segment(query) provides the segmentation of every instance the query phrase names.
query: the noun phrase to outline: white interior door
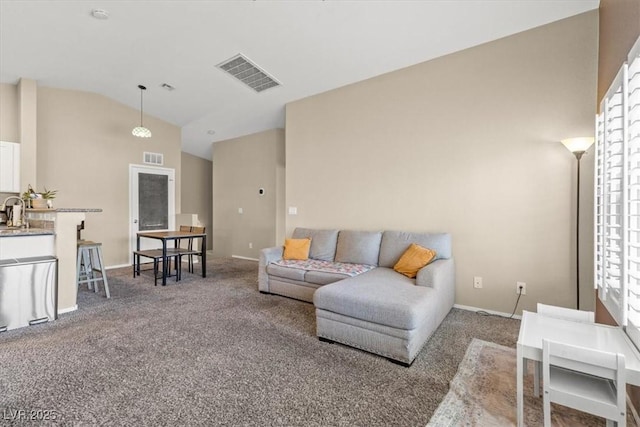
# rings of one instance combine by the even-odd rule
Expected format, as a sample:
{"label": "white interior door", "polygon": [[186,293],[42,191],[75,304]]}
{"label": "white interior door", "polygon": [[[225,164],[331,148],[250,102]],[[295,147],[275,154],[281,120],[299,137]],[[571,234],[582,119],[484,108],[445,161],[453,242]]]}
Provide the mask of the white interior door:
{"label": "white interior door", "polygon": [[[139,231],[163,231],[175,229],[175,169],[136,165],[130,165],[130,254],[136,247],[136,236]],[[160,241],[148,239],[141,239],[141,249],[149,249],[161,247]]]}

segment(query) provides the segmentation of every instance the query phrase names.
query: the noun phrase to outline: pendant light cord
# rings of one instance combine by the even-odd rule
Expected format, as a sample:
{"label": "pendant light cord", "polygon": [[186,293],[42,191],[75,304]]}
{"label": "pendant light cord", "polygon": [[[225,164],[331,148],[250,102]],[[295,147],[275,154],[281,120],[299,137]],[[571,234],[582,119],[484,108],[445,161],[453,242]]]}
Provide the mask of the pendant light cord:
{"label": "pendant light cord", "polygon": [[141,103],[140,101],[141,106],[140,110],[141,120],[141,125],[140,127],[144,128],[143,121],[143,93],[146,89],[146,87],[142,85],[138,85],[139,90],[140,88],[141,94]]}
{"label": "pendant light cord", "polygon": [[143,93],[144,89],[140,88],[141,92],[141,127],[144,127],[143,122]]}

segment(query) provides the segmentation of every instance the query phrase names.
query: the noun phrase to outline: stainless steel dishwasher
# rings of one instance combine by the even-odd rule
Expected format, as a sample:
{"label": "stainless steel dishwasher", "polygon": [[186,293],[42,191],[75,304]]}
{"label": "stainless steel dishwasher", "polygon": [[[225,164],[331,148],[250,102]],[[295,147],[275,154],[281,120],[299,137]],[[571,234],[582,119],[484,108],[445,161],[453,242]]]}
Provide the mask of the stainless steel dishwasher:
{"label": "stainless steel dishwasher", "polygon": [[37,257],[0,260],[0,332],[54,320],[57,318],[57,258],[52,256]]}

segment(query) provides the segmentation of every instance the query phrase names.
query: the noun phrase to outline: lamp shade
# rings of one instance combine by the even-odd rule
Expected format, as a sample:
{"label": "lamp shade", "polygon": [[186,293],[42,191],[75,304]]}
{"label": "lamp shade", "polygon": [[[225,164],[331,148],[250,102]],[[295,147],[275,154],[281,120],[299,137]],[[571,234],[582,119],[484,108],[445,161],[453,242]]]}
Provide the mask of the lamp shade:
{"label": "lamp shade", "polygon": [[572,138],[564,139],[561,141],[564,146],[573,153],[586,151],[594,142],[594,137],[576,137]]}
{"label": "lamp shade", "polygon": [[136,127],[132,130],[132,134],[137,137],[144,138],[148,138],[152,136],[152,134],[150,130],[145,127]]}

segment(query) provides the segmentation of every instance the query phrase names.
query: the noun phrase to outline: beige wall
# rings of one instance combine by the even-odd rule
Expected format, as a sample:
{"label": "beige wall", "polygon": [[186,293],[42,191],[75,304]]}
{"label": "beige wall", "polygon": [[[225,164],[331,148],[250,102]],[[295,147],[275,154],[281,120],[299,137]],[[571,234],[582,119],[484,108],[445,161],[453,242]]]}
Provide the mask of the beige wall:
{"label": "beige wall", "polygon": [[37,136],[38,92],[37,81],[30,79],[21,79],[17,85],[18,97],[19,130],[20,150],[20,182],[24,188],[25,183],[37,183],[39,170],[37,163],[37,148],[38,140]]}
{"label": "beige wall", "polygon": [[[257,259],[261,248],[270,247],[281,243],[284,237],[284,227],[282,223],[284,216],[284,131],[279,128],[213,144],[213,252],[215,256],[238,256]],[[265,188],[265,194],[261,196],[258,192],[259,188]],[[239,207],[243,209],[242,215],[238,211]],[[251,242],[254,248],[248,247]]]}
{"label": "beige wall", "polygon": [[18,98],[18,91],[16,85],[0,83],[0,140],[12,142],[20,142],[19,136]]}
{"label": "beige wall", "polygon": [[181,208],[181,213],[197,214],[200,222],[205,226],[208,238],[207,245],[210,250],[212,246],[212,174],[212,162],[190,154],[183,152],[181,154],[182,187],[181,194],[182,201]]}
{"label": "beige wall", "polygon": [[[37,158],[37,188],[58,189],[55,206],[64,207],[103,208],[103,213],[88,213],[83,234],[84,238],[103,243],[106,266],[129,264],[129,164],[142,164],[143,151],[164,153],[164,167],[175,169],[176,183],[176,213],[180,208],[181,137],[180,128],[149,116],[145,116],[144,123],[154,132],[151,139],[139,139],[130,134],[139,119],[139,111],[100,95],[78,91],[39,87],[38,91]],[[29,183],[22,183],[23,187]]]}
{"label": "beige wall", "polygon": [[635,41],[640,35],[640,0],[600,0],[600,22],[598,84],[598,103],[600,102],[622,65],[626,60],[628,54]]}
{"label": "beige wall", "polygon": [[[596,93],[597,40],[598,12],[594,11],[286,105],[286,205],[298,207],[298,216],[287,215],[286,228],[289,235],[296,226],[452,232],[457,269],[456,303],[509,313],[514,308],[516,281],[527,282],[527,295],[522,298],[518,309],[534,310],[537,302],[575,307],[574,221],[575,158],[558,142],[565,137],[593,134]],[[473,276],[483,276],[484,289],[473,289]],[[583,289],[590,289],[593,283],[583,279]]]}

